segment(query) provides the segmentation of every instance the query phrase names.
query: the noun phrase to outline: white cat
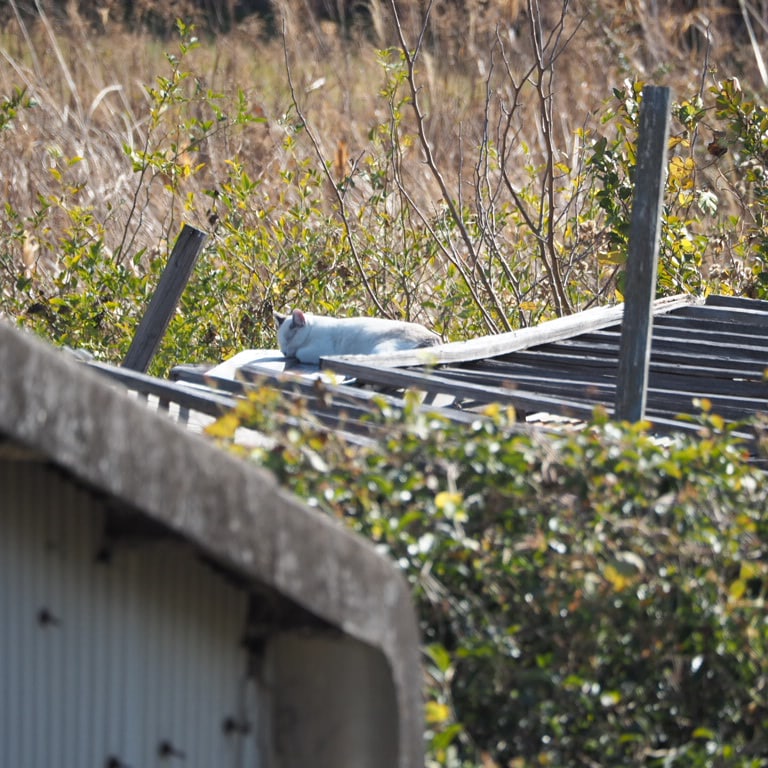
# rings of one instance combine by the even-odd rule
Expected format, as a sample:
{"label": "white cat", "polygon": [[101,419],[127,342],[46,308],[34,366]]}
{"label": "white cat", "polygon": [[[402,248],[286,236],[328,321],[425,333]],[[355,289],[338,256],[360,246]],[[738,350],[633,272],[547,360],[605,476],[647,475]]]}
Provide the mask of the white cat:
{"label": "white cat", "polygon": [[338,318],[315,315],[296,309],[287,315],[274,312],[280,351],[287,357],[294,357],[303,363],[318,363],[321,357],[340,355],[373,354],[426,347],[440,343],[440,337],[420,324],[370,317]]}

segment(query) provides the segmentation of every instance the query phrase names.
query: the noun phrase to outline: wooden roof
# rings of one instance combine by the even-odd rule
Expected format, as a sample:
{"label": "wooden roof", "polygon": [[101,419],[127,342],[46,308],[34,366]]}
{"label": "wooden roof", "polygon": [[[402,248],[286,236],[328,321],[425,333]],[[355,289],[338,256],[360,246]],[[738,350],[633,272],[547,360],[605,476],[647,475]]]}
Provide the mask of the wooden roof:
{"label": "wooden roof", "polygon": [[[175,407],[183,417],[195,412],[211,420],[254,386],[278,387],[288,403],[300,399],[318,424],[346,434],[350,440],[365,444],[375,443],[384,427],[370,418],[373,398],[401,406],[403,389],[425,391],[427,407],[458,423],[471,423],[485,404],[497,401],[515,407],[520,422],[560,428],[563,421],[580,423],[591,417],[597,405],[612,413],[615,400],[623,305],[593,309],[521,330],[389,355],[325,358],[319,368],[287,360],[274,350],[248,350],[217,367],[180,366],[173,371],[171,383],[120,368],[97,366],[142,395],[154,398],[166,411]],[[657,433],[698,429],[697,424],[680,420],[678,415],[698,416],[702,410],[696,400],[709,399],[713,412],[732,422],[740,422],[768,409],[768,302],[714,295],[703,300],[687,295],[655,301],[646,416]],[[752,432],[746,429],[743,436],[752,439]]]}
{"label": "wooden roof", "polygon": [[[398,387],[411,387],[451,397],[466,408],[481,402],[500,401],[512,404],[522,418],[541,412],[576,418],[588,417],[599,404],[612,412],[615,399],[621,329],[622,306],[595,309],[516,332],[436,348],[430,359],[415,360],[415,354],[331,359],[325,361],[326,368],[368,383]],[[701,413],[695,400],[705,398],[711,402],[712,411],[731,421],[741,421],[768,409],[768,302],[712,295],[702,302],[685,296],[655,302],[646,417],[663,430],[677,424],[677,415]]]}

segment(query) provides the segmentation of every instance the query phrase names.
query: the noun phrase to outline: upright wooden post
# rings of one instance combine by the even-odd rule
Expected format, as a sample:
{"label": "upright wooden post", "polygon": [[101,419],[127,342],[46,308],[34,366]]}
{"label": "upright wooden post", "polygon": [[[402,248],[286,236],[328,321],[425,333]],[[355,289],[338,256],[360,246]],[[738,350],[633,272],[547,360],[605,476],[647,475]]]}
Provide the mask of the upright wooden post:
{"label": "upright wooden post", "polygon": [[207,237],[206,233],[184,224],[178,237],[148,308],[139,325],[123,363],[123,367],[143,373],[147,370],[173,315]]}
{"label": "upright wooden post", "polygon": [[615,415],[617,419],[635,422],[643,419],[645,410],[652,330],[652,308],[655,292],[670,115],[670,89],[665,87],[647,86],[643,90],[640,116],[635,183],[626,275],[625,298],[615,403]]}

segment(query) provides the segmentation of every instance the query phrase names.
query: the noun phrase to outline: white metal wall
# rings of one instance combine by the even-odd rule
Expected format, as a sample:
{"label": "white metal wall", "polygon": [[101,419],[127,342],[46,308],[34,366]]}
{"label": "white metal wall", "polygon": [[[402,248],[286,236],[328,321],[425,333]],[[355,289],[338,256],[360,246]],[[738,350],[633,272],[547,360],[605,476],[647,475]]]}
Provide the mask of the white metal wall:
{"label": "white metal wall", "polygon": [[[168,540],[117,549],[110,561],[100,562],[96,556],[101,546],[102,509],[99,500],[42,464],[0,461],[0,768],[259,768],[264,765],[259,733],[264,729],[263,699],[254,681],[246,679],[246,657],[241,645],[246,615],[246,595],[198,560],[182,545]],[[222,727],[228,718],[234,724],[249,722],[248,734]]]}

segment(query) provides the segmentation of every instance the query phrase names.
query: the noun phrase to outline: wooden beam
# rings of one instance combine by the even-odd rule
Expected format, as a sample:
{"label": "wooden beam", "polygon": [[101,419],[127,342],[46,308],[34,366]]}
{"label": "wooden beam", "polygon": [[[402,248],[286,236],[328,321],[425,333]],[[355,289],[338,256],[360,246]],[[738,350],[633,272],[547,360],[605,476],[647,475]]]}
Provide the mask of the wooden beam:
{"label": "wooden beam", "polygon": [[643,90],[643,99],[641,105],[634,193],[626,277],[625,301],[616,394],[615,415],[618,420],[639,421],[644,417],[652,331],[652,307],[655,293],[670,114],[670,89],[665,87],[647,86]]}
{"label": "wooden beam", "polygon": [[207,237],[205,233],[185,224],[178,237],[155,292],[135,334],[123,364],[124,368],[145,373],[158,348],[189,279]]}

